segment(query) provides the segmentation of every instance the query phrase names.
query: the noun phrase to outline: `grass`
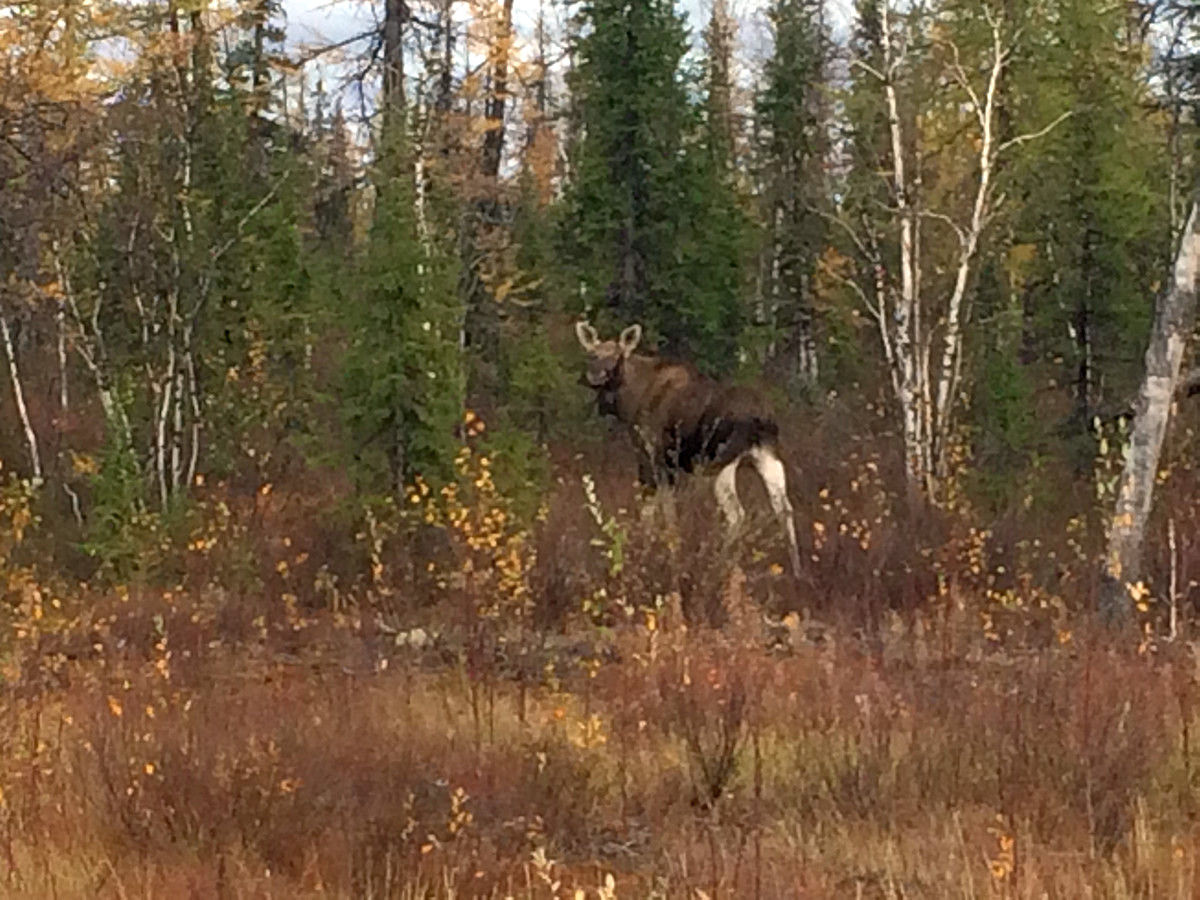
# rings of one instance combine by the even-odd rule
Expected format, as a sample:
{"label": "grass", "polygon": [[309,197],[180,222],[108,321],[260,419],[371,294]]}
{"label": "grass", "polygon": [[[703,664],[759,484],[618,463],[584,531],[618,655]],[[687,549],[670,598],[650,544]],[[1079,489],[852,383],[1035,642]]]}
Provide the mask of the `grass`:
{"label": "grass", "polygon": [[[629,625],[604,638],[616,661],[562,667],[558,686],[533,686],[422,657],[409,648],[388,648],[365,666],[360,635],[351,627],[309,653],[281,655],[272,634],[260,647],[164,658],[165,651],[109,650],[65,668],[60,686],[6,694],[3,820],[4,895],[16,897],[549,897],[596,896],[611,875],[616,897],[1185,897],[1196,890],[1193,656],[1182,646],[1147,655],[1085,637],[1033,654],[976,660],[917,653],[912,634],[900,628],[883,636],[886,658],[850,639],[768,649],[766,633],[743,621],[722,629]],[[177,603],[174,618],[191,619],[186,603]]]}
{"label": "grass", "polygon": [[[794,475],[807,567],[799,584],[783,574],[781,540],[751,487],[752,525],[735,545],[713,527],[704,486],[682,491],[674,530],[640,507],[617,459],[565,459],[536,524],[515,517],[478,458],[463,457],[461,491],[405,499],[409,514],[381,508],[352,545],[338,542],[315,497],[278,487],[208,498],[221,515],[174,545],[154,537],[172,586],[72,584],[27,563],[10,529],[4,542],[9,618],[0,706],[0,897],[372,898],[1183,898],[1198,894],[1196,655],[1186,637],[1162,640],[1162,599],[1147,603],[1128,634],[1101,629],[1087,612],[1096,534],[1084,520],[1034,529],[1028,520],[959,515],[935,522],[908,513],[886,486],[895,480],[867,447],[846,455],[813,446],[810,465]],[[1180,580],[1186,585],[1197,533],[1194,512],[1177,507]],[[596,472],[591,502],[580,479]],[[1161,577],[1162,547],[1147,554]],[[237,563],[237,588],[222,581]]]}

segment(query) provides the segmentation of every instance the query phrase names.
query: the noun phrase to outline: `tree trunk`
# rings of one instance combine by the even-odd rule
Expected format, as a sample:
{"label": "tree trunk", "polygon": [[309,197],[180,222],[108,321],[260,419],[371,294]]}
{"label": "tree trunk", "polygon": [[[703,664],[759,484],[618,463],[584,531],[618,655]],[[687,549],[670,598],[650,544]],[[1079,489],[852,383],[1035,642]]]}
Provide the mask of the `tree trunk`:
{"label": "tree trunk", "polygon": [[1140,580],[1142,550],[1162,447],[1179,378],[1184,350],[1195,321],[1197,276],[1200,266],[1200,223],[1197,216],[1198,188],[1194,189],[1191,210],[1176,257],[1172,283],[1157,304],[1154,323],[1145,357],[1145,375],[1139,394],[1131,442],[1117,492],[1117,499],[1112,521],[1100,600],[1101,610],[1111,620],[1125,620],[1129,614],[1130,588]]}
{"label": "tree trunk", "polygon": [[485,103],[486,129],[482,147],[481,172],[488,181],[489,194],[495,194],[494,182],[500,171],[506,134],[505,119],[508,90],[509,55],[512,44],[512,22],[513,0],[503,0],[496,29],[490,93]]}
{"label": "tree trunk", "polygon": [[927,436],[932,443],[931,460],[937,481],[942,482],[949,476],[949,444],[952,436],[954,408],[963,352],[963,330],[969,282],[982,236],[991,214],[992,176],[997,157],[994,135],[997,112],[997,97],[1009,50],[1004,47],[1001,20],[992,18],[991,22],[992,38],[991,59],[986,92],[981,99],[971,87],[967,76],[956,61],[954,71],[958,80],[968,94],[980,128],[978,149],[979,173],[970,221],[965,229],[956,228],[960,243],[954,287],[948,305],[937,377],[935,417],[936,431]]}
{"label": "tree trunk", "polygon": [[909,487],[917,493],[922,492],[924,475],[928,470],[920,420],[919,403],[920,394],[916,361],[917,340],[914,331],[916,311],[918,301],[916,223],[906,174],[904,139],[894,78],[896,70],[893,54],[889,17],[889,5],[886,1],[880,9],[880,27],[884,36],[884,91],[892,157],[892,184],[899,222],[899,239],[901,290],[894,309],[894,349],[899,370],[900,402],[903,426],[906,470]]}
{"label": "tree trunk", "polygon": [[403,45],[404,31],[408,10],[405,0],[387,0],[385,10],[383,49],[383,103],[386,116],[393,116],[403,110],[405,103]]}
{"label": "tree trunk", "polygon": [[56,342],[59,382],[59,394],[60,430],[66,428],[66,417],[69,411],[68,363],[66,326],[66,304],[61,295],[57,301],[56,316]]}
{"label": "tree trunk", "polygon": [[8,320],[0,309],[0,338],[7,356],[9,373],[15,404],[25,436],[28,452],[30,457],[32,477],[35,483],[40,485],[43,476],[40,453],[36,434],[27,407],[14,344]]}

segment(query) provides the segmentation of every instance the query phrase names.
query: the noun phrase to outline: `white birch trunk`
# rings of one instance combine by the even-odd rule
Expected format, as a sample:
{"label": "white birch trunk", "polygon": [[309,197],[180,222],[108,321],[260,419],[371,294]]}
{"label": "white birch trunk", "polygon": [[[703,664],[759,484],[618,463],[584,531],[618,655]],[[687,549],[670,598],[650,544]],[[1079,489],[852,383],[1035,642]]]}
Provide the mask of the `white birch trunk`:
{"label": "white birch trunk", "polygon": [[[59,395],[60,413],[64,415],[69,412],[69,396],[67,366],[68,356],[67,352],[66,321],[66,300],[60,297],[57,303],[56,314],[56,326],[57,352],[59,376]],[[66,427],[64,422],[60,427]]]}
{"label": "white birch trunk", "polygon": [[1129,589],[1141,579],[1142,550],[1161,453],[1179,378],[1185,347],[1195,322],[1197,298],[1197,277],[1200,272],[1200,223],[1197,212],[1199,189],[1193,191],[1192,205],[1175,260],[1172,282],[1157,304],[1154,322],[1145,358],[1145,372],[1137,403],[1136,415],[1110,528],[1101,599],[1102,611],[1112,618],[1123,619],[1129,616]]}
{"label": "white birch trunk", "polygon": [[[100,299],[96,300],[90,320],[82,315],[77,296],[61,259],[57,242],[54,247],[54,260],[62,291],[63,312],[70,312],[70,325],[74,330],[69,342],[92,375],[107,426],[116,428],[122,443],[122,450],[132,448],[132,428],[124,406],[118,402],[111,387],[111,379],[107,370],[107,357],[104,338],[100,325]],[[143,344],[149,343],[146,334],[146,321],[139,294],[134,290],[134,296],[142,315]],[[60,358],[60,366],[64,371],[64,388],[63,397],[64,409],[67,399],[65,385],[65,360]],[[65,342],[68,325],[64,321],[59,339]],[[60,344],[60,354],[66,348]]]}
{"label": "white birch trunk", "polygon": [[883,82],[892,148],[893,186],[900,227],[900,262],[901,290],[894,309],[894,337],[892,342],[899,371],[899,401],[901,408],[907,479],[911,487],[920,488],[925,470],[919,408],[920,394],[914,329],[917,303],[915,223],[906,174],[903,134],[894,79],[898,65],[893,55],[888,2],[883,2],[881,9],[885,69]]}
{"label": "white birch trunk", "polygon": [[[990,54],[985,60],[986,86],[977,91],[959,57],[957,45],[943,37],[952,57],[948,72],[967,97],[967,106],[979,126],[975,149],[979,165],[969,217],[964,225],[945,213],[918,209],[922,162],[918,146],[915,173],[906,173],[903,128],[898,109],[894,76],[902,60],[894,57],[888,19],[889,4],[884,2],[879,13],[884,36],[885,70],[881,74],[889,123],[893,160],[893,188],[899,225],[900,295],[895,304],[892,342],[899,385],[898,398],[901,407],[909,483],[936,501],[939,486],[950,474],[949,446],[963,360],[964,328],[968,317],[970,285],[982,238],[993,212],[994,180],[997,161],[1005,150],[1043,136],[1066,117],[1066,113],[1041,130],[998,143],[995,132],[1001,80],[1013,48],[1005,46],[1004,19],[985,8],[991,35]],[[925,308],[921,295],[922,279],[921,222],[925,217],[946,223],[953,230],[958,242],[953,283],[944,307]]]}
{"label": "white birch trunk", "polygon": [[[854,286],[878,323],[901,419],[908,487],[936,503],[941,481],[949,476],[949,446],[963,361],[964,329],[968,318],[970,283],[984,232],[993,213],[997,161],[1006,150],[1044,136],[1069,114],[1065,113],[1041,130],[998,142],[995,131],[1001,79],[1013,51],[1005,42],[1005,21],[985,5],[984,12],[991,34],[990,50],[982,61],[987,84],[977,90],[959,56],[959,49],[943,30],[936,39],[950,54],[946,72],[967,97],[966,107],[979,124],[972,155],[978,156],[978,174],[965,224],[944,212],[922,209],[922,135],[916,134],[915,148],[906,152],[906,133],[897,91],[908,50],[892,35],[891,0],[884,0],[878,7],[878,22],[882,35],[882,68],[877,69],[864,59],[853,62],[878,80],[889,132],[891,161],[890,184],[894,204],[887,227],[896,227],[898,278],[889,278],[875,233],[882,228],[864,220],[865,237],[859,237],[849,222],[834,220],[849,233],[863,256],[875,267],[875,303],[870,301],[861,285]],[[947,224],[957,237],[958,247],[952,263],[953,281],[943,304],[932,305],[923,295],[922,224],[927,218]]]}
{"label": "white birch trunk", "polygon": [[176,367],[174,332],[174,315],[168,318],[167,350],[168,354],[167,364],[162,377],[157,382],[156,396],[159,402],[154,447],[155,469],[159,488],[160,508],[165,511],[170,497],[168,427],[174,402],[175,371]]}
{"label": "white birch trunk", "polygon": [[24,432],[27,449],[30,458],[32,478],[36,485],[40,485],[43,478],[42,464],[37,437],[28,411],[15,348],[7,316],[0,309],[0,335],[7,358],[9,373],[16,409]]}
{"label": "white birch trunk", "polygon": [[970,98],[980,126],[979,177],[969,223],[966,229],[957,229],[960,244],[954,285],[949,301],[937,375],[936,404],[933,412],[937,432],[930,436],[934,441],[934,463],[936,477],[943,478],[947,475],[947,456],[963,341],[964,303],[974,260],[990,212],[991,184],[995,158],[994,126],[997,94],[1005,62],[1005,57],[1000,22],[992,19],[992,56],[988,83],[982,103],[959,68],[957,73]]}
{"label": "white birch trunk", "polygon": [[798,368],[804,383],[810,388],[818,385],[820,374],[819,356],[817,350],[815,328],[814,292],[810,274],[806,272],[801,276],[799,312],[801,319],[797,326],[798,332],[796,339],[798,346]]}
{"label": "white birch trunk", "polygon": [[199,389],[192,338],[194,329],[190,323],[184,327],[183,344],[184,366],[187,379],[187,389],[189,400],[191,420],[190,425],[190,442],[187,469],[183,479],[184,488],[189,490],[195,482],[198,466],[201,438],[201,424],[202,420]]}
{"label": "white birch trunk", "polygon": [[782,283],[783,231],[783,209],[781,203],[776,201],[772,216],[771,285],[770,293],[771,299],[767,313],[767,320],[770,337],[766,351],[768,359],[774,359],[777,353],[777,344],[778,314],[781,304]]}

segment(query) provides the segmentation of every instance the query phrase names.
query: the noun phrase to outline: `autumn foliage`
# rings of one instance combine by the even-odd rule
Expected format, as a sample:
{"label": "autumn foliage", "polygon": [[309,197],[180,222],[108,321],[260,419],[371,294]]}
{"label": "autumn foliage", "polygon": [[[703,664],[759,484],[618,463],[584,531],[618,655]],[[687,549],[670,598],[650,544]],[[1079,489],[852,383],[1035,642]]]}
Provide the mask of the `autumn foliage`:
{"label": "autumn foliage", "polygon": [[[501,2],[380,4],[379,28],[339,46],[298,47],[273,0],[149,3],[9,3],[0,13],[0,831],[2,897],[684,898],[1191,897],[1200,894],[1195,630],[1200,560],[1198,404],[1182,393],[1174,405],[1125,630],[1094,613],[1151,305],[1178,230],[1195,96],[1194,20],[1169,3],[1151,25],[1176,29],[1168,53],[1121,3],[859,3],[848,34],[831,31],[818,3],[776,0],[765,15],[771,59],[752,61],[737,11],[718,3],[696,67],[685,23],[671,2],[587,3],[568,21]],[[703,473],[653,497],[637,485],[635,450],[582,387],[574,322],[581,315],[646,324],[647,341],[774,400],[804,566],[795,578],[760,482],[745,472],[746,526],[726,534]]]}

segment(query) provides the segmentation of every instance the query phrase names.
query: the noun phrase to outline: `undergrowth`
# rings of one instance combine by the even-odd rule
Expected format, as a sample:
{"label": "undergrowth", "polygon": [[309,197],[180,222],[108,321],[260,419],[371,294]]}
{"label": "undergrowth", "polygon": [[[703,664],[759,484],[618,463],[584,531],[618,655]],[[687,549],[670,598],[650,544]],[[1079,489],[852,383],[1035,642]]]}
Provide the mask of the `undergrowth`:
{"label": "undergrowth", "polygon": [[[749,525],[732,541],[716,525],[707,485],[696,481],[667,504],[641,499],[619,454],[583,454],[555,462],[553,483],[537,505],[511,494],[473,416],[453,481],[438,488],[417,479],[401,498],[361,506],[350,528],[330,510],[330,485],[208,483],[185,517],[137,536],[154,548],[153,567],[106,568],[85,581],[65,577],[45,550],[34,487],[9,477],[0,493],[0,565],[3,615],[0,771],[0,893],[14,897],[1055,897],[1194,896],[1197,880],[1196,672],[1187,602],[1198,531],[1194,509],[1166,497],[1172,552],[1153,542],[1149,585],[1132,600],[1139,628],[1126,635],[1100,629],[1089,613],[1099,533],[1090,517],[1062,517],[1054,530],[1015,515],[984,516],[964,503],[937,518],[910,508],[887,486],[898,482],[869,442],[844,455],[814,451],[792,477],[807,566],[802,580],[785,575],[782,536],[748,478]],[[1183,498],[1195,475],[1185,464],[1170,473]]]}

